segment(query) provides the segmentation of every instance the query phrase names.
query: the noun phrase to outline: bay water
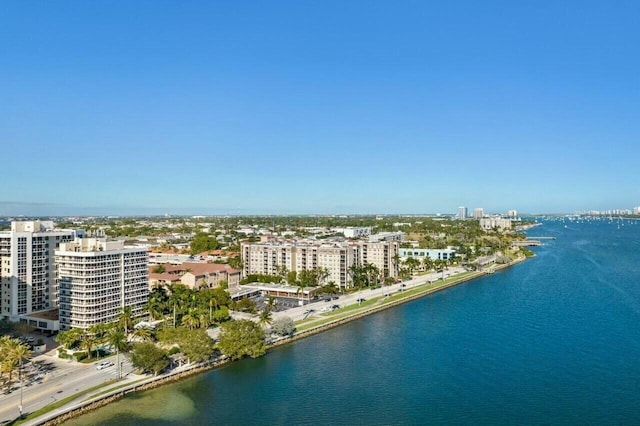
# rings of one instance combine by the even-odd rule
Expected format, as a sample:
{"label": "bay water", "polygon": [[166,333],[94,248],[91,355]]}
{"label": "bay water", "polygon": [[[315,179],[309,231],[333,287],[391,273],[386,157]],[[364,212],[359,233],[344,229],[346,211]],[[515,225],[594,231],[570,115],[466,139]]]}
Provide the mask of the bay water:
{"label": "bay water", "polygon": [[381,425],[400,424],[640,424],[640,222],[610,220],[588,221],[553,220],[529,231],[529,235],[556,236],[533,250],[537,257],[508,269],[350,323],[278,349],[261,358],[244,360],[190,379],[134,395],[67,423],[78,425],[124,425],[291,424]]}

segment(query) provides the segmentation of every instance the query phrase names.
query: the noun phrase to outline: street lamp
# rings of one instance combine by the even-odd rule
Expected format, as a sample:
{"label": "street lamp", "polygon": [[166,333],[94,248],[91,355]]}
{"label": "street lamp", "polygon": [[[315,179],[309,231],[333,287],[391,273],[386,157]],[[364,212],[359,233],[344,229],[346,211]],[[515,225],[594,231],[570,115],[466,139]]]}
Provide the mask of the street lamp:
{"label": "street lamp", "polygon": [[20,359],[20,367],[19,371],[20,377],[20,402],[19,407],[20,419],[22,419],[23,413],[23,386],[24,386],[22,370],[23,361],[21,357]]}

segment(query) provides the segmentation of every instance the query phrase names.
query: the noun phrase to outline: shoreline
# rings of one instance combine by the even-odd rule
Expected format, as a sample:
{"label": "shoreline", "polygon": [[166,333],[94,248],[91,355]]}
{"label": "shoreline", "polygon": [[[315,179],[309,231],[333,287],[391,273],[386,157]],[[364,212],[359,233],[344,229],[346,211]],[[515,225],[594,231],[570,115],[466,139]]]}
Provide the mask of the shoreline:
{"label": "shoreline", "polygon": [[[132,393],[149,390],[224,366],[234,361],[226,359],[194,365],[187,369],[180,371],[175,371],[167,375],[150,377],[134,384],[117,387],[104,391],[77,404],[66,408],[61,407],[59,412],[51,412],[33,420],[20,423],[26,425],[58,425],[121,399]],[[440,285],[432,286],[426,283],[407,291],[408,295],[385,303],[383,298],[376,304],[354,312],[345,316],[324,322],[299,332],[288,338],[279,339],[268,346],[268,351],[289,344],[350,322],[436,293],[447,289],[491,274],[496,271],[505,269],[525,261],[528,257],[521,257],[501,265],[494,264],[490,271],[475,271],[462,277],[451,277]],[[9,424],[17,424],[16,420]]]}

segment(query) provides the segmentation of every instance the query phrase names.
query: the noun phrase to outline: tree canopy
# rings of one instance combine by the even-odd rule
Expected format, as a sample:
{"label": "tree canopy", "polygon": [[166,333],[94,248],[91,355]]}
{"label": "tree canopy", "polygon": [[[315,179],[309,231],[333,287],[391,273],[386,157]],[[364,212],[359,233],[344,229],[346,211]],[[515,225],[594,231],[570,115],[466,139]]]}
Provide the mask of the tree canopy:
{"label": "tree canopy", "polygon": [[169,360],[167,352],[152,343],[146,342],[141,343],[134,343],[131,355],[131,360],[133,367],[140,368],[143,372],[157,374],[163,371],[169,364]]}
{"label": "tree canopy", "polygon": [[236,320],[224,323],[221,327],[222,329],[218,346],[222,353],[234,360],[240,359],[247,356],[254,358],[264,355],[266,352],[265,338],[263,329],[257,324],[250,320]]}

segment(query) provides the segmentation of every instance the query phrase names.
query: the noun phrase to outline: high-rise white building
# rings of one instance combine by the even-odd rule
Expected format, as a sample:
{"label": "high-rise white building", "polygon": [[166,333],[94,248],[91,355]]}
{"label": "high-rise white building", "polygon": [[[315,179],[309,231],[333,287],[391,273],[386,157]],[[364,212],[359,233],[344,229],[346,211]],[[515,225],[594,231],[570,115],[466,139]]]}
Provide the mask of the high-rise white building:
{"label": "high-rise white building", "polygon": [[512,209],[513,210],[508,210],[507,215],[510,218],[516,218],[518,216],[517,211]]}
{"label": "high-rise white building", "polygon": [[55,276],[54,251],[62,243],[73,240],[77,235],[82,235],[82,231],[55,229],[52,221],[17,221],[11,223],[11,230],[0,232],[0,317],[15,321],[22,321],[41,329],[51,329],[45,324],[39,324],[36,319],[26,317],[34,313],[55,309],[57,305],[57,290]]}
{"label": "high-rise white building", "polygon": [[468,211],[467,207],[459,206],[461,207],[458,207],[457,219],[463,220],[467,218],[468,216]]}
{"label": "high-rise white building", "polygon": [[59,307],[60,329],[65,330],[72,328],[86,329],[95,324],[102,324],[116,321],[123,307],[130,307],[134,317],[141,315],[145,311],[149,293],[148,286],[147,249],[138,247],[125,247],[123,241],[108,241],[104,238],[80,238],[68,243],[61,244],[55,254],[59,292]]}
{"label": "high-rise white building", "polygon": [[324,268],[329,272],[325,282],[332,281],[342,288],[348,288],[351,284],[351,277],[348,269],[353,265],[363,266],[366,262],[375,265],[384,277],[398,277],[397,257],[399,246],[398,241],[382,241],[378,242],[360,241],[348,241],[324,242],[305,240],[290,241],[280,240],[272,240],[268,242],[241,243],[241,253],[243,264],[243,275],[256,274],[264,274],[275,275],[280,274],[283,270],[292,271],[311,270],[317,268]]}

